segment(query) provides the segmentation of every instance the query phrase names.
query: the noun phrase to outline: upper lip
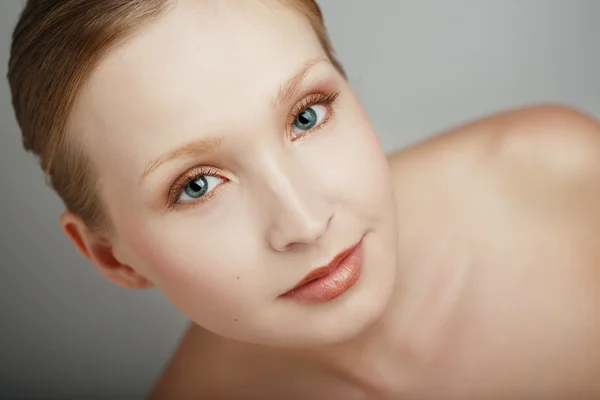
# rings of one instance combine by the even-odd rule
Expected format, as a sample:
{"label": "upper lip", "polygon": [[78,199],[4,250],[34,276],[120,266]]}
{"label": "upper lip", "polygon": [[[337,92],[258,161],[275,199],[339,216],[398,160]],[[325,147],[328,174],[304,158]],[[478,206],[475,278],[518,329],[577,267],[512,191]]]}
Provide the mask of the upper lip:
{"label": "upper lip", "polygon": [[314,269],[310,272],[302,279],[291,289],[287,293],[291,292],[308,283],[326,276],[332,272],[360,243],[360,241],[345,249],[338,254],[327,264],[323,266]]}

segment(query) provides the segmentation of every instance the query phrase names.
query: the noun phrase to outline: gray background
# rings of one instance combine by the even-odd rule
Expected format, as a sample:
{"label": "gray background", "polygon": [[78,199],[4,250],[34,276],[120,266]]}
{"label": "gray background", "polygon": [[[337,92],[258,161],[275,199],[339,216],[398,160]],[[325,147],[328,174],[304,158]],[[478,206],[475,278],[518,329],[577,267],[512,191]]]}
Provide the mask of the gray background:
{"label": "gray background", "polygon": [[[471,118],[508,107],[547,101],[568,103],[600,117],[600,23],[600,0],[445,0],[320,0],[333,41],[355,87],[371,116],[387,151],[391,151]],[[33,158],[22,151],[19,132],[14,119],[6,80],[0,80],[0,340],[0,395],[45,398],[143,398],[170,353],[186,321],[156,290],[138,292],[121,289],[105,281],[75,249],[62,233],[57,221],[63,205],[46,186]],[[0,0],[0,65],[4,77],[9,53],[10,36],[23,2],[19,0]]]}

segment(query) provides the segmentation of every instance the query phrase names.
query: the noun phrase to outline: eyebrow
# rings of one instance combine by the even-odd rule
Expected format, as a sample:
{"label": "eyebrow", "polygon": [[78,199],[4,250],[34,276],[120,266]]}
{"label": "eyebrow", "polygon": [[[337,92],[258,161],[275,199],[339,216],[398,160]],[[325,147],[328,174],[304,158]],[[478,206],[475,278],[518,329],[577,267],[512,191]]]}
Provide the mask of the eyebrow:
{"label": "eyebrow", "polygon": [[[210,138],[206,139],[198,139],[183,145],[153,160],[145,170],[141,177],[140,184],[145,178],[162,164],[166,162],[182,156],[198,154],[202,152],[215,150],[222,144],[222,138]],[[272,102],[272,107],[277,108],[286,103],[298,92],[303,81],[311,70],[318,64],[322,62],[331,63],[327,58],[320,57],[316,57],[307,61],[294,75],[281,85],[276,96]]]}
{"label": "eyebrow", "polygon": [[298,91],[303,81],[310,71],[318,64],[322,62],[330,63],[330,61],[326,58],[320,57],[316,57],[309,60],[290,78],[283,84],[281,86],[276,97],[273,101],[272,104],[274,108],[279,108],[283,104],[287,103]]}
{"label": "eyebrow", "polygon": [[151,162],[142,175],[140,183],[152,172],[158,168],[162,164],[173,159],[183,156],[192,155],[205,151],[216,150],[220,145],[223,139],[212,138],[207,139],[198,139],[185,144],[157,158]]}

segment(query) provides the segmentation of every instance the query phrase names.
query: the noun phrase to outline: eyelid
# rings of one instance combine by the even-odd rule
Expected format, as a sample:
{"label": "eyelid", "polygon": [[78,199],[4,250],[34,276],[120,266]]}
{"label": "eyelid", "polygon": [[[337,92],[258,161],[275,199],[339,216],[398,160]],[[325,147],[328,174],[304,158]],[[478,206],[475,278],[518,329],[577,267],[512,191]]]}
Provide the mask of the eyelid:
{"label": "eyelid", "polygon": [[[331,118],[333,114],[333,105],[341,93],[338,91],[317,91],[306,96],[293,107],[286,125],[286,130],[292,141],[298,141],[310,133],[324,126]],[[291,130],[295,120],[303,110],[317,104],[324,105],[327,109],[327,114],[324,121],[316,127],[309,130],[303,134],[294,138],[291,138]]]}
{"label": "eyelid", "polygon": [[[213,167],[200,166],[192,168],[176,179],[169,189],[166,196],[166,205],[170,210],[194,206],[206,202],[225,186],[232,178],[222,171]],[[339,91],[316,91],[307,95],[293,106],[286,125],[286,130],[291,138],[291,130],[295,120],[303,110],[310,107],[318,104],[323,105],[327,108],[327,114],[322,123],[291,140],[296,141],[300,140],[309,134],[323,127],[331,118],[333,114],[333,104],[337,99],[339,95]],[[187,184],[201,176],[216,176],[224,181],[206,195],[198,199],[181,203],[178,200],[182,191]]]}
{"label": "eyelid", "polygon": [[[213,167],[200,166],[190,169],[175,181],[168,191],[166,198],[167,207],[171,210],[193,206],[206,202],[220,190],[220,188],[232,180],[222,171]],[[220,184],[210,192],[201,198],[191,201],[187,201],[182,203],[178,202],[181,192],[187,184],[201,176],[213,176],[222,179],[224,182]]]}

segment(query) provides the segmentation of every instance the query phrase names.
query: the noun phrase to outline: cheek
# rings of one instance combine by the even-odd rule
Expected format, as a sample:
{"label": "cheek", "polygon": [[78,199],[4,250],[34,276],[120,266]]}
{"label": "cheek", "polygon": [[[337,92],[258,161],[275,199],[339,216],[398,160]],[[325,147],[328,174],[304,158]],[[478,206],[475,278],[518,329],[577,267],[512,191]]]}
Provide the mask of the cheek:
{"label": "cheek", "polygon": [[322,170],[327,171],[328,180],[327,184],[334,188],[338,197],[343,196],[346,203],[351,202],[357,207],[357,211],[372,212],[369,208],[376,207],[389,206],[389,199],[392,193],[390,172],[388,162],[378,137],[362,107],[356,102],[344,113],[351,118],[340,118],[333,127],[333,134],[327,144],[327,157],[323,157]]}
{"label": "cheek", "polygon": [[392,200],[392,191],[391,182],[387,160],[379,145],[377,137],[372,130],[367,129],[360,132],[362,139],[354,151],[346,153],[344,163],[348,166],[346,170],[340,172],[339,183],[344,183],[349,196],[352,200],[357,213],[377,219],[383,214],[389,215],[390,209],[393,205]]}
{"label": "cheek", "polygon": [[359,100],[353,92],[350,92],[344,100],[336,117],[333,126],[333,144],[336,148],[335,153],[341,158],[340,163],[349,168],[359,169],[367,174],[379,172],[387,170],[387,160],[379,138],[365,110]]}
{"label": "cheek", "polygon": [[[257,246],[249,240],[243,241],[236,240],[236,251],[231,251],[231,232],[249,230],[237,223],[244,220],[239,218],[229,218],[219,224],[208,223],[191,210],[142,225],[138,224],[138,229],[130,230],[123,238],[137,267],[148,276],[180,311],[200,324],[213,321],[241,307],[251,307],[257,298],[256,288],[261,286],[256,283],[258,276],[254,270],[254,265],[249,265]],[[230,220],[236,222],[236,227],[231,226]],[[208,225],[212,229],[202,229]]]}

